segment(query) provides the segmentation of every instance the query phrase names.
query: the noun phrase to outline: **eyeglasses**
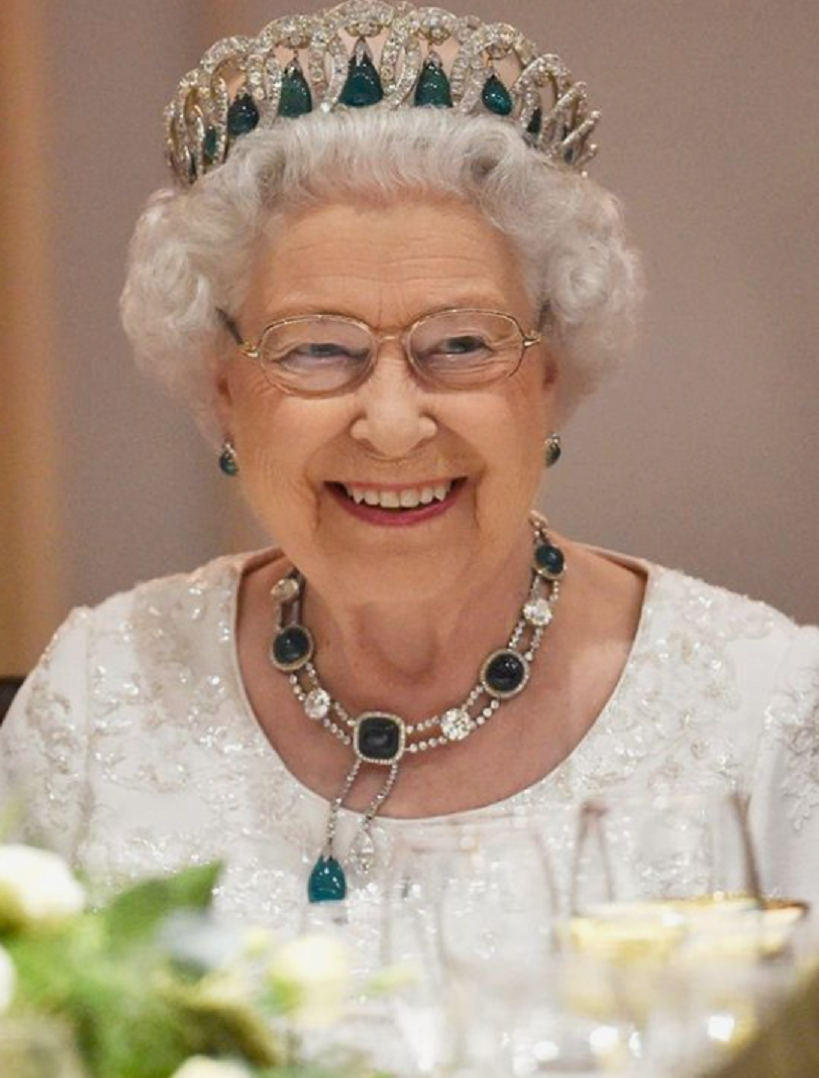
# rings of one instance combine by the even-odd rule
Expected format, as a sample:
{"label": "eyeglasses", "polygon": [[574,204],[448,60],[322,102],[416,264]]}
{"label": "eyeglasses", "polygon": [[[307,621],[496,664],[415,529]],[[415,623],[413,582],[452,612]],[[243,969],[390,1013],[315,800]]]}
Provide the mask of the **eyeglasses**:
{"label": "eyeglasses", "polygon": [[448,309],[424,315],[399,332],[377,332],[360,320],[333,314],[316,314],[280,319],[266,326],[255,345],[244,340],[236,324],[223,310],[218,312],[242,355],[259,362],[268,382],[285,393],[306,397],[327,397],[349,392],[363,384],[373,371],[381,344],[387,340],[399,340],[416,378],[425,385],[442,390],[470,389],[503,380],[517,371],[527,350],[541,341],[541,333],[526,333],[511,314],[481,309]]}

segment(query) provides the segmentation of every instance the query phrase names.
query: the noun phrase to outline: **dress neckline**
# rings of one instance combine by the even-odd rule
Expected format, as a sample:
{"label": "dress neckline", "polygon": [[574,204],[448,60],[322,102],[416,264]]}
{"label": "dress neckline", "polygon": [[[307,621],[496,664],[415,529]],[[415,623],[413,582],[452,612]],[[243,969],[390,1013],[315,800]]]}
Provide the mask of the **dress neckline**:
{"label": "dress neckline", "polygon": [[[658,589],[665,571],[661,566],[646,560],[588,544],[580,544],[587,550],[645,576],[646,584],[637,627],[617,682],[597,716],[571,751],[550,771],[531,784],[498,801],[449,814],[412,817],[379,816],[379,824],[398,828],[511,812],[533,798],[546,797],[570,770],[593,755],[598,741],[610,733],[622,711],[620,704],[649,639]],[[229,558],[229,608],[227,614],[231,630],[228,663],[237,698],[241,706],[242,718],[253,729],[253,735],[262,751],[302,796],[318,807],[329,810],[330,801],[307,785],[292,771],[266,735],[254,711],[244,684],[238,652],[238,616],[240,585],[245,572],[284,556],[279,548],[269,548]],[[361,820],[364,814],[342,806],[339,812],[340,819]]]}

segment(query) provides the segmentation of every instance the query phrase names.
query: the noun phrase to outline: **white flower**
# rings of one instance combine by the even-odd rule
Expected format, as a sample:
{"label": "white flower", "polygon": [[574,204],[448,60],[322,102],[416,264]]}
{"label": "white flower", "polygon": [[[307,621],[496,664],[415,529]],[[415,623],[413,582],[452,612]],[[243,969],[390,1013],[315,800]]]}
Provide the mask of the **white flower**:
{"label": "white flower", "polygon": [[249,1078],[249,1072],[241,1065],[227,1061],[216,1060],[201,1056],[190,1057],[173,1075],[172,1078]]}
{"label": "white flower", "polygon": [[81,912],[85,902],[85,893],[61,857],[51,852],[20,845],[0,845],[0,927],[18,928],[59,925]]}
{"label": "white flower", "polygon": [[14,964],[6,951],[0,946],[0,1016],[8,1009],[14,997],[17,979]]}
{"label": "white flower", "polygon": [[272,984],[282,999],[287,1001],[287,1012],[296,1024],[306,1028],[330,1024],[340,1018],[347,993],[350,969],[348,948],[339,940],[329,936],[308,935],[296,939],[283,946],[276,956],[271,973]]}

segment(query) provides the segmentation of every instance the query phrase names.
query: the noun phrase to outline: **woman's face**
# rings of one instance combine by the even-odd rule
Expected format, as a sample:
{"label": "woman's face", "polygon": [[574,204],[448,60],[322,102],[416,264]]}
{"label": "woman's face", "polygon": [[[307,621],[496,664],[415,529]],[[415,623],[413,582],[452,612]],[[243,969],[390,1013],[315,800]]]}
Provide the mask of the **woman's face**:
{"label": "woman's face", "polygon": [[[456,391],[431,388],[415,379],[398,340],[383,341],[373,373],[361,387],[338,396],[313,400],[285,394],[269,384],[258,364],[237,354],[220,385],[223,429],[235,441],[244,491],[256,515],[313,584],[352,594],[358,601],[439,595],[462,578],[477,582],[495,574],[522,539],[542,468],[542,445],[554,411],[555,365],[543,344],[530,348],[514,376],[488,386]],[[422,315],[445,308],[481,308],[511,313],[528,333],[536,328],[536,314],[526,296],[516,257],[509,242],[474,209],[459,201],[405,196],[382,206],[346,203],[325,205],[288,218],[275,236],[259,240],[250,292],[237,320],[244,338],[255,342],[264,326],[279,318],[312,313],[349,315],[385,332],[404,328]],[[367,500],[412,502],[431,488],[446,491],[445,500],[403,509],[366,505]]]}

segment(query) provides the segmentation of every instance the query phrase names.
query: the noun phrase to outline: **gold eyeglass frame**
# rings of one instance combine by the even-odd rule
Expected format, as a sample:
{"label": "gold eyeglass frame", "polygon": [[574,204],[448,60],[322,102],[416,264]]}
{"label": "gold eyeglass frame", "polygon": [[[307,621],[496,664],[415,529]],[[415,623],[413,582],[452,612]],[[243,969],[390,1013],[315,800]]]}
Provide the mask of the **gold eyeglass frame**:
{"label": "gold eyeglass frame", "polygon": [[473,389],[494,384],[513,376],[519,369],[527,350],[543,341],[543,334],[535,331],[527,333],[516,318],[508,312],[479,308],[446,308],[426,313],[404,328],[396,331],[377,332],[364,321],[345,315],[326,313],[293,316],[275,320],[263,328],[255,345],[244,339],[235,320],[222,309],[216,308],[221,320],[233,339],[240,354],[258,363],[266,377],[275,369],[275,364],[267,362],[262,358],[262,346],[266,335],[271,331],[287,325],[311,321],[327,321],[342,322],[366,331],[373,342],[368,361],[354,378],[342,388],[322,391],[305,391],[283,384],[271,376],[270,381],[285,394],[316,399],[343,395],[360,387],[370,377],[377,361],[381,345],[388,340],[396,340],[401,343],[405,357],[417,380],[422,384],[440,391],[460,392],[462,387],[442,384],[428,374],[416,361],[408,345],[409,336],[422,324],[432,318],[447,314],[478,314],[500,316],[515,326],[520,337],[520,354],[514,366],[499,376],[462,388]]}

